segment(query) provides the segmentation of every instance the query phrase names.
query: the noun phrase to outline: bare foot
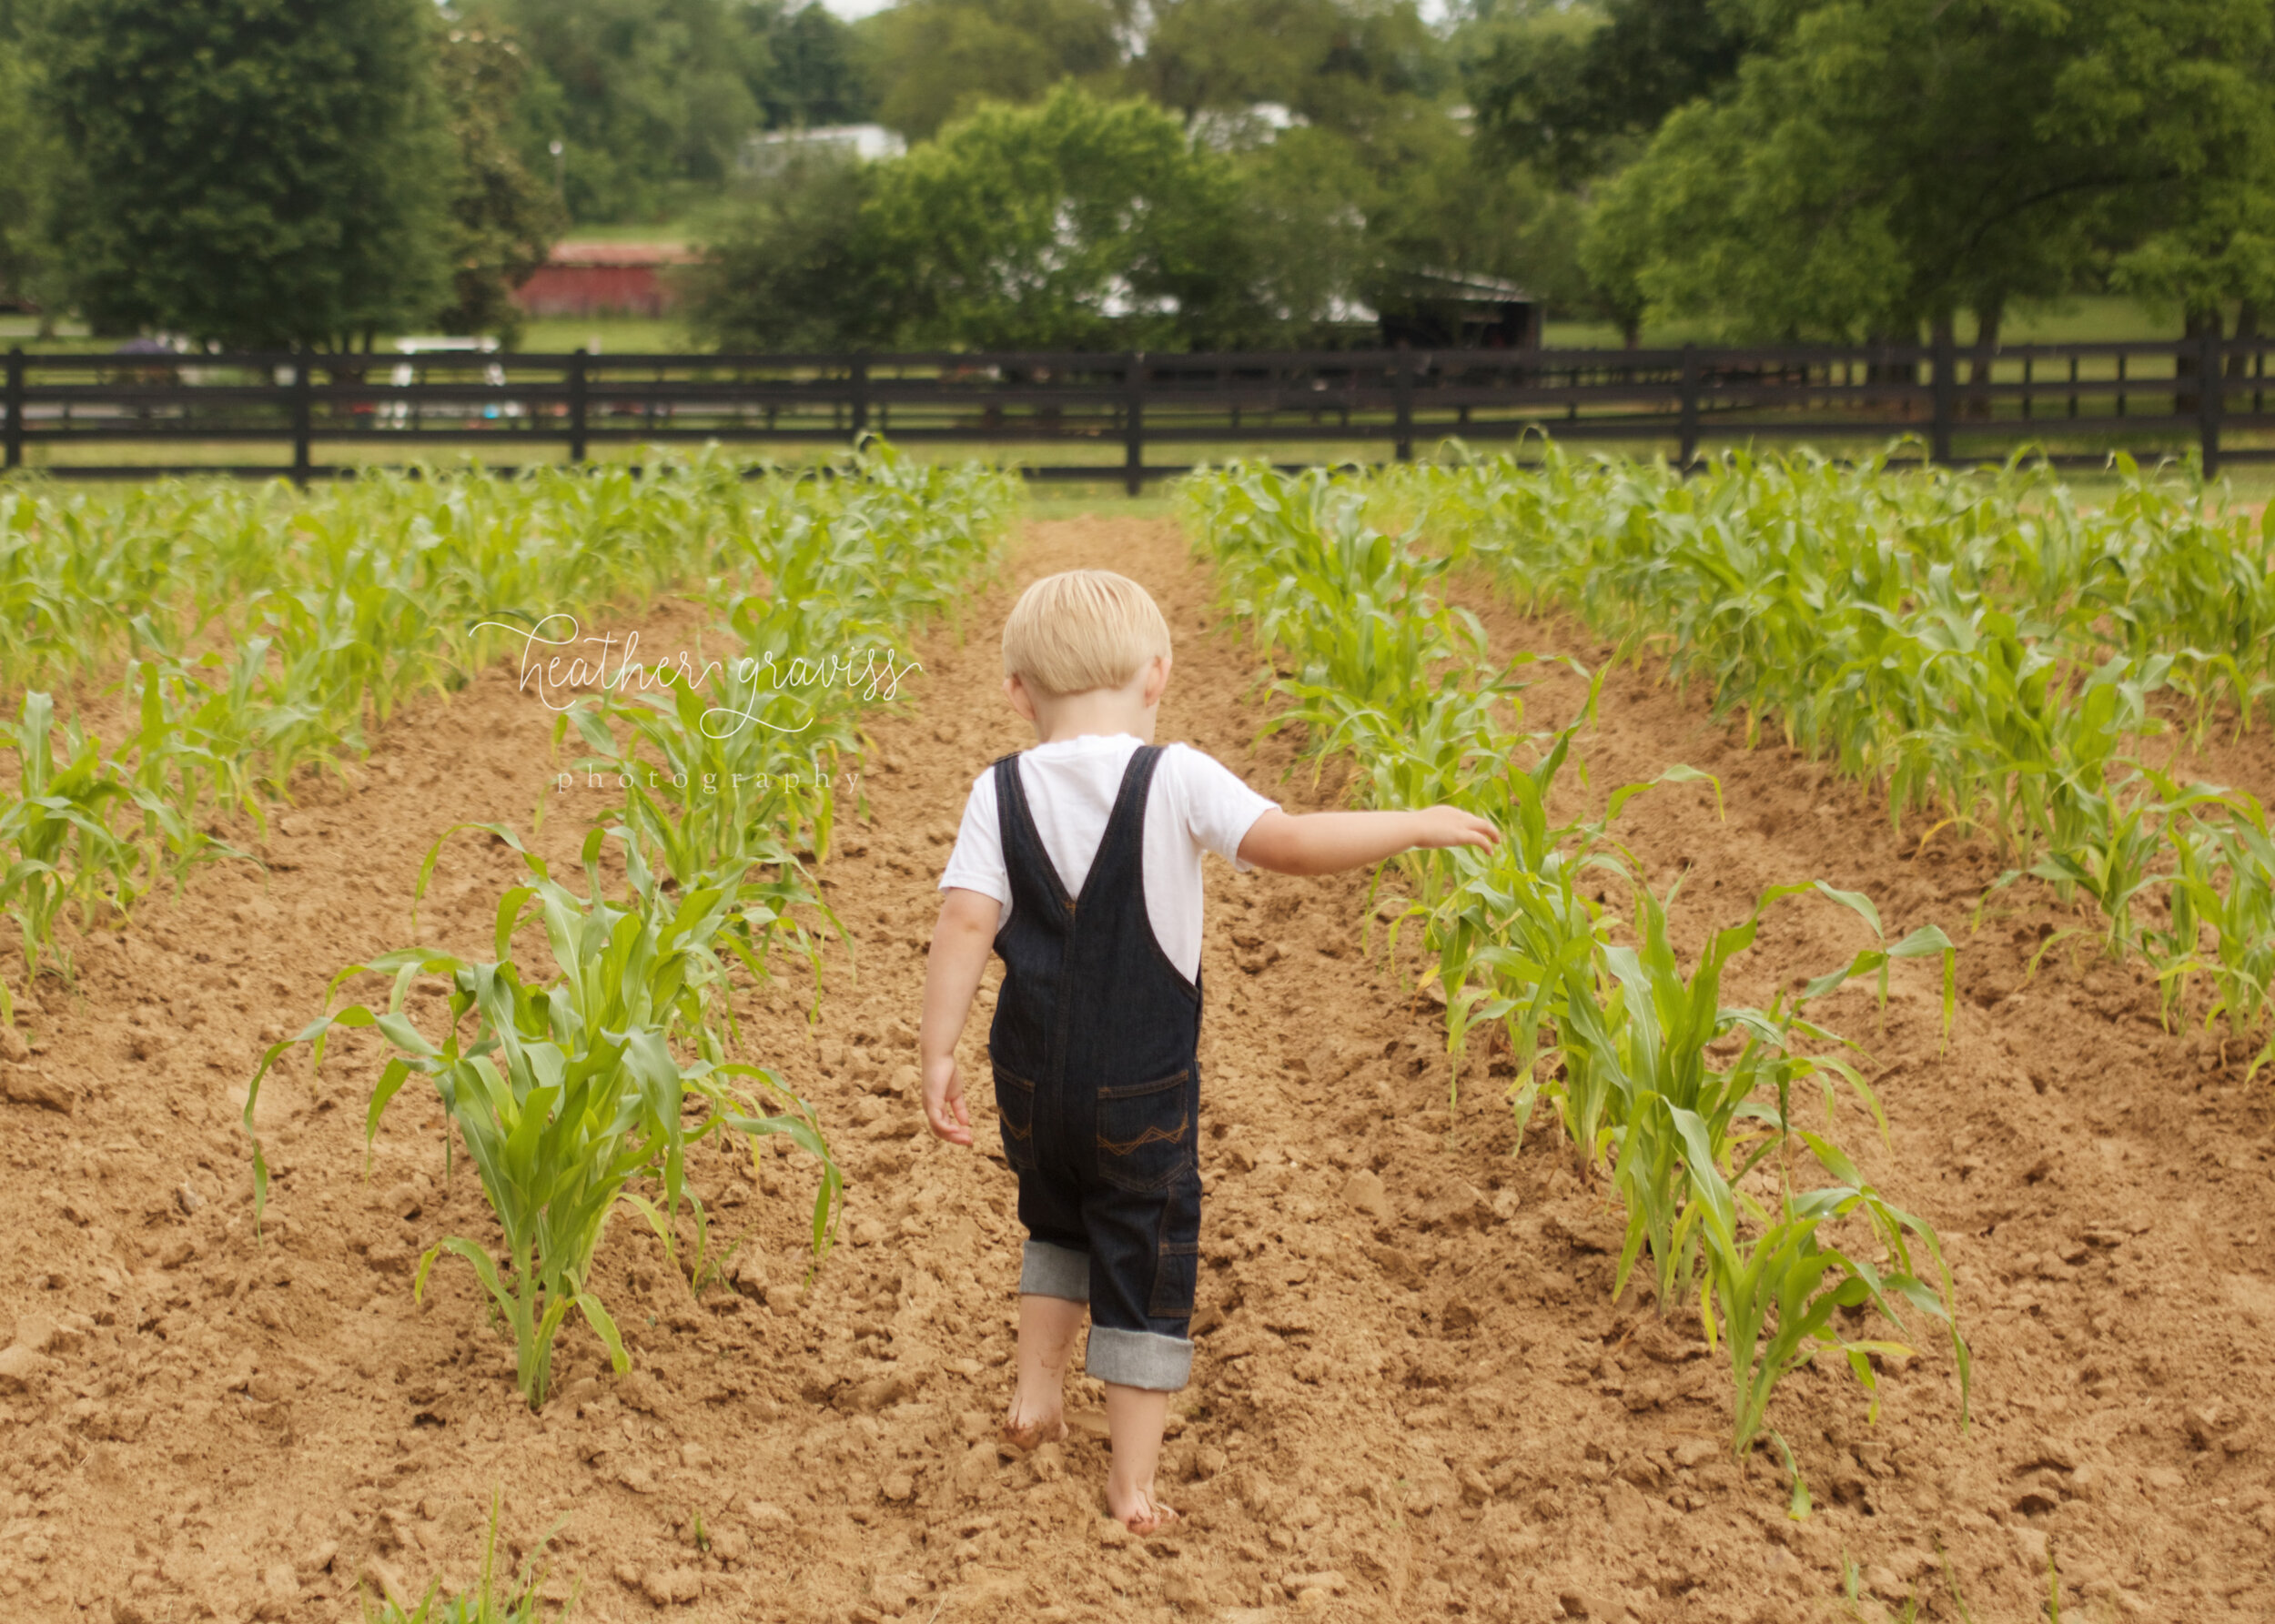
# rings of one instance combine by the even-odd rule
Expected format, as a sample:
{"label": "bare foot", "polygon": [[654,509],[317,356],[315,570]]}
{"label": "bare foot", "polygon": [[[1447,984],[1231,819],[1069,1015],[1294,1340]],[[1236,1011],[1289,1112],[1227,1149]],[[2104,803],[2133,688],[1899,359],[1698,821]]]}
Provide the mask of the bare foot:
{"label": "bare foot", "polygon": [[1179,1519],[1178,1512],[1156,1498],[1151,1488],[1127,1493],[1120,1489],[1109,1474],[1107,1494],[1109,1511],[1133,1533],[1145,1537],[1162,1531]]}
{"label": "bare foot", "polygon": [[1146,1537],[1162,1529],[1178,1519],[1178,1514],[1156,1497],[1155,1483],[1169,1397],[1167,1391],[1135,1387],[1108,1382],[1105,1393],[1112,1460],[1105,1493],[1109,1511],[1132,1532]]}
{"label": "bare foot", "polygon": [[1055,1413],[1022,1418],[1016,1400],[1002,1426],[1001,1434],[1004,1439],[1023,1452],[1031,1451],[1045,1443],[1065,1440],[1069,1431],[1061,1413]]}
{"label": "bare foot", "polygon": [[1068,1431],[1063,1417],[1063,1394],[1066,1368],[1074,1337],[1087,1314],[1087,1305],[1069,1300],[1029,1294],[1022,1296],[1016,1354],[1017,1382],[1001,1432],[1005,1441],[1023,1452],[1065,1438]]}

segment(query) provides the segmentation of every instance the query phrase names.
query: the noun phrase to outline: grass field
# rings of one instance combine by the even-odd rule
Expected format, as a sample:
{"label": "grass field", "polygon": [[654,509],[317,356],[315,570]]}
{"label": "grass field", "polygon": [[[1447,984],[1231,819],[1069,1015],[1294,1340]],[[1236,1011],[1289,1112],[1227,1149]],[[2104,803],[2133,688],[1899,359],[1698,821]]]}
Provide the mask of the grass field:
{"label": "grass field", "polygon": [[[2131,299],[2112,296],[2080,296],[2056,308],[2018,313],[2005,324],[2001,338],[2009,343],[2176,338],[2181,334],[2179,314],[2150,311]],[[686,328],[679,320],[604,317],[583,319],[533,319],[524,324],[518,348],[532,353],[564,353],[584,344],[606,354],[683,353],[694,348]],[[109,348],[108,344],[87,338],[83,324],[65,322],[53,341],[38,341],[35,318],[0,313],[0,346],[22,342],[28,349],[47,342],[59,348]],[[1551,318],[1546,327],[1549,348],[1619,348],[1618,330],[1607,325]],[[1702,324],[1672,324],[1645,330],[1641,338],[1645,348],[1713,341],[1713,331]],[[618,227],[578,232],[592,240],[680,241],[679,236],[652,234],[642,227]],[[1971,340],[1973,330],[1963,323],[1958,337],[1962,344]]]}
{"label": "grass field", "polygon": [[[2002,324],[2000,337],[2003,343],[2092,342],[2178,338],[2183,331],[2179,313],[2149,308],[2128,298],[2107,295],[2081,295],[2051,307],[2017,311]],[[1608,324],[1558,319],[1552,313],[1545,332],[1550,348],[1618,348],[1623,341],[1617,329]],[[1646,328],[1640,338],[1644,348],[1726,342],[1711,325],[1702,322],[1678,322]],[[1955,337],[1961,345],[1972,344],[1976,328],[1970,318],[1960,320]]]}
{"label": "grass field", "polygon": [[[2009,343],[2177,338],[2182,330],[2179,313],[2149,310],[2129,298],[2113,296],[2080,296],[2058,307],[2017,313],[2003,326],[2002,339]],[[585,322],[531,322],[522,333],[521,348],[533,351],[571,348],[596,338],[609,353],[676,353],[693,348],[685,328],[675,321],[651,322],[612,318]],[[1552,312],[1545,331],[1549,348],[1620,348],[1618,330],[1607,325],[1556,318]],[[1641,337],[1644,347],[1678,346],[1687,341],[1711,342],[1715,335],[1704,324],[1673,324],[1647,328]],[[1972,324],[1962,323],[1957,338],[1962,344],[1973,340]],[[650,240],[628,232],[632,240]]]}

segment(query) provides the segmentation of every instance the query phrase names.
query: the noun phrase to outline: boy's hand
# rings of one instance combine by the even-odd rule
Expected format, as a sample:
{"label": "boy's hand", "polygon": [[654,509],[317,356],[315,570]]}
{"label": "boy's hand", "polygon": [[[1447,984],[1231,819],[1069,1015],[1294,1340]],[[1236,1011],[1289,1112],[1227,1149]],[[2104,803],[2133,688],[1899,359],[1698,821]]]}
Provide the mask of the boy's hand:
{"label": "boy's hand", "polygon": [[967,1147],[973,1144],[968,1110],[965,1103],[958,1067],[953,1054],[925,1062],[922,1081],[923,1105],[928,1125],[938,1139]]}
{"label": "boy's hand", "polygon": [[1489,849],[1500,843],[1500,830],[1489,821],[1456,807],[1441,804],[1416,812],[1416,837],[1411,843],[1417,848],[1438,849],[1463,846]]}

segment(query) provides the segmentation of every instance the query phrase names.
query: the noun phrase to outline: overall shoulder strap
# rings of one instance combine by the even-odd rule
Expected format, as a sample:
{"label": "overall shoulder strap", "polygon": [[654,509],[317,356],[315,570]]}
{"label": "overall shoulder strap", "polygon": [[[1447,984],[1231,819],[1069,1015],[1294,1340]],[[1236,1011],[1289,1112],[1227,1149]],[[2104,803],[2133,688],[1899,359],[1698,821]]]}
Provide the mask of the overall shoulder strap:
{"label": "overall shoulder strap", "polygon": [[1023,906],[1032,918],[1036,909],[1062,910],[1072,905],[1034,822],[1018,766],[1019,754],[1014,751],[992,764],[998,812],[999,838],[1015,902],[1015,919]]}
{"label": "overall shoulder strap", "polygon": [[1135,860],[1142,846],[1143,832],[1151,783],[1162,747],[1142,744],[1130,755],[1092,867],[1093,875],[1120,862]]}

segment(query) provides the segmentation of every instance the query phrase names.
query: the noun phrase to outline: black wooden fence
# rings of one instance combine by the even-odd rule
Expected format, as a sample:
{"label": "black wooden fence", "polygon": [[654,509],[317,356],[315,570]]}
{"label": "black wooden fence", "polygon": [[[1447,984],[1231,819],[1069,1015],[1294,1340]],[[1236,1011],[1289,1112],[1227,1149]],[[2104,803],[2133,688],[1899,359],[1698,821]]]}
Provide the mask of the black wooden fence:
{"label": "black wooden fence", "polygon": [[[2201,338],[2179,341],[2012,346],[1994,350],[1913,347],[1193,354],[596,355],[8,354],[1,409],[6,468],[34,460],[70,478],[204,471],[308,478],[431,460],[440,445],[472,446],[486,467],[586,458],[607,443],[718,442],[834,447],[870,431],[906,443],[956,442],[1042,449],[1060,460],[1025,459],[1033,477],[1127,482],[1182,471],[1193,458],[1309,444],[1340,460],[1382,447],[1401,460],[1448,438],[1490,443],[1540,430],[1562,440],[1613,440],[1691,460],[1704,447],[1757,441],[1884,442],[1907,435],[1923,460],[1973,460],[2034,445],[2058,461],[2099,462],[2117,448],[2149,455],[2196,448],[2208,472],[2225,461],[2275,459],[2275,418],[2265,389],[2270,339]],[[248,466],[229,449],[261,445],[290,459]],[[136,446],[140,459],[98,460],[80,449]],[[1183,458],[1149,462],[1148,448],[1178,448]]]}

